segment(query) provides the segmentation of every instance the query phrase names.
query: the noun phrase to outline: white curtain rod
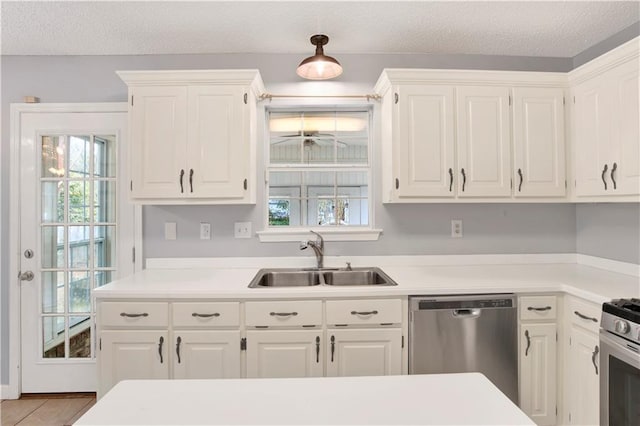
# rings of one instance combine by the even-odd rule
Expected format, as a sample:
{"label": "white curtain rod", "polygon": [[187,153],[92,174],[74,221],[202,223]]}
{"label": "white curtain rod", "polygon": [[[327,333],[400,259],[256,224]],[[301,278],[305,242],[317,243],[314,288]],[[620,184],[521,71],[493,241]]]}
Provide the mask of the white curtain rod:
{"label": "white curtain rod", "polygon": [[367,101],[372,100],[380,100],[381,96],[377,94],[351,95],[294,95],[276,94],[264,93],[259,96],[259,100],[271,100],[274,98],[359,98],[365,98]]}

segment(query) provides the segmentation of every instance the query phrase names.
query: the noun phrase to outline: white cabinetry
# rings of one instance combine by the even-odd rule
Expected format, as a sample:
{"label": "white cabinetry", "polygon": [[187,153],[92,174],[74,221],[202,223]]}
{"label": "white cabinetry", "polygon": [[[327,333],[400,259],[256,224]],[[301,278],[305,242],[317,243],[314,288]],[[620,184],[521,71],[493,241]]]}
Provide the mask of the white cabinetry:
{"label": "white cabinetry", "polygon": [[513,88],[513,138],[514,156],[513,177],[515,197],[531,197],[562,196],[566,195],[564,107],[564,90],[557,88]]}
{"label": "white cabinetry", "polygon": [[[566,195],[564,117],[564,89],[567,80],[565,74],[470,71],[456,71],[387,69],[381,74],[375,89],[382,97],[381,116],[383,166],[382,171],[383,202],[449,202],[453,200],[468,202],[546,199],[556,199]],[[521,179],[523,183],[515,189],[513,184]]]}
{"label": "white cabinetry", "polygon": [[383,123],[392,133],[394,155],[397,159],[392,166],[397,180],[395,184],[397,198],[426,197],[452,197],[456,194],[453,182],[453,175],[455,171],[454,154],[455,145],[454,100],[454,89],[450,86],[418,85],[403,85],[397,89],[398,100],[394,105],[390,123]]}
{"label": "white cabinetry", "polygon": [[367,376],[396,375],[401,374],[402,332],[398,327],[388,329],[328,329],[327,334],[327,376]]}
{"label": "white cabinetry", "polygon": [[458,169],[461,177],[458,181],[459,197],[508,197],[511,193],[511,147],[509,125],[509,89],[505,87],[478,87],[471,86],[456,88]]}
{"label": "white cabinetry", "polygon": [[568,295],[566,299],[566,313],[565,317],[568,339],[568,347],[565,353],[565,386],[566,420],[568,424],[577,425],[599,425],[599,340],[598,331],[601,306]]}
{"label": "white cabinetry", "polygon": [[574,127],[574,152],[576,167],[576,193],[578,197],[599,196],[627,196],[640,194],[640,130],[638,41],[635,40],[614,50],[570,73],[570,78],[575,84],[573,89],[574,105],[573,115]]}
{"label": "white cabinetry", "polygon": [[121,380],[134,379],[164,379],[169,378],[169,339],[168,304],[160,302],[104,302],[99,305],[98,314],[98,349],[97,354],[99,383],[98,390],[98,397],[100,397]]}
{"label": "white cabinetry", "polygon": [[250,329],[247,333],[247,377],[253,378],[315,377],[324,375],[324,366],[322,330],[265,330],[255,331]]}
{"label": "white cabinetry", "polygon": [[131,197],[137,201],[147,203],[255,203],[256,131],[256,98],[263,89],[259,73],[254,70],[215,70],[211,71],[127,71],[118,73],[129,87],[129,107],[132,178]]}
{"label": "white cabinetry", "polygon": [[539,425],[556,425],[556,414],[557,400],[556,393],[557,349],[557,336],[556,313],[557,309],[556,296],[524,296],[519,298],[520,318],[519,330],[520,334],[520,407],[527,415]]}
{"label": "white cabinetry", "polygon": [[196,379],[237,378],[241,376],[240,350],[240,310],[238,302],[177,302],[172,304],[172,323],[171,342],[173,373],[173,378],[180,379]]}

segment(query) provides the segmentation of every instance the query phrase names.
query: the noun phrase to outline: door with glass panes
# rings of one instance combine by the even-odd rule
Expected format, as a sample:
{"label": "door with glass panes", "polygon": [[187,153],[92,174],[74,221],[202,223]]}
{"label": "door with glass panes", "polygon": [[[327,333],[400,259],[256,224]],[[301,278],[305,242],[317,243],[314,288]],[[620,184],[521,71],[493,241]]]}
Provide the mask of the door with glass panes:
{"label": "door with glass panes", "polygon": [[126,192],[128,179],[125,172],[125,158],[126,113],[116,106],[113,112],[51,113],[22,113],[20,125],[20,258],[21,280],[21,387],[23,393],[92,391],[96,389],[95,340],[95,307],[92,300],[93,290],[119,277],[133,272],[133,206],[127,202]]}

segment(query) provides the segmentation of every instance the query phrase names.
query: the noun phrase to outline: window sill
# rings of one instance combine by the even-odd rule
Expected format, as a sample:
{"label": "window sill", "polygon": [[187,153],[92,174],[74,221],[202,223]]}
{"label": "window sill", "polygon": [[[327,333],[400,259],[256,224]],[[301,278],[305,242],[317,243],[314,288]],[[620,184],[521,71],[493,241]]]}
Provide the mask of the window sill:
{"label": "window sill", "polygon": [[[377,241],[383,229],[373,229],[369,228],[357,229],[342,229],[320,228],[314,228],[313,230],[321,234],[325,241]],[[260,242],[295,242],[307,240],[315,238],[310,232],[310,228],[299,228],[295,229],[277,230],[272,229],[263,231],[258,231],[257,233]]]}

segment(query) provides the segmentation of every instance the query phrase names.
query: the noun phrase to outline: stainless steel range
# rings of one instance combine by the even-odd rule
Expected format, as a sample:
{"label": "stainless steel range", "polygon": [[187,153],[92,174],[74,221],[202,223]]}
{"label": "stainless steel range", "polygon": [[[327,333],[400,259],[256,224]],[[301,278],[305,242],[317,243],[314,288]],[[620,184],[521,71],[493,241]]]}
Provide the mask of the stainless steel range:
{"label": "stainless steel range", "polygon": [[640,425],[640,298],[614,300],[603,304],[603,309],[600,334],[600,344],[601,352],[600,365],[601,369],[600,382],[600,424],[614,426],[635,426]]}

